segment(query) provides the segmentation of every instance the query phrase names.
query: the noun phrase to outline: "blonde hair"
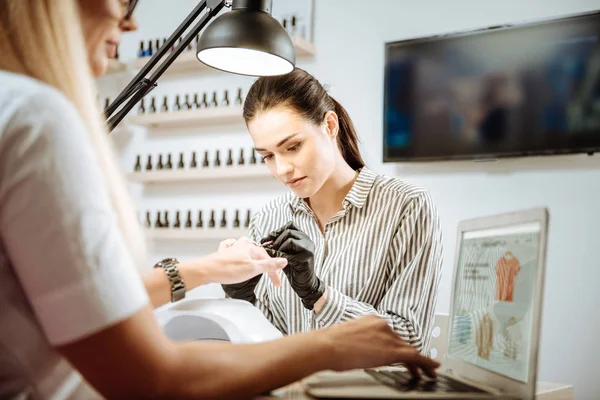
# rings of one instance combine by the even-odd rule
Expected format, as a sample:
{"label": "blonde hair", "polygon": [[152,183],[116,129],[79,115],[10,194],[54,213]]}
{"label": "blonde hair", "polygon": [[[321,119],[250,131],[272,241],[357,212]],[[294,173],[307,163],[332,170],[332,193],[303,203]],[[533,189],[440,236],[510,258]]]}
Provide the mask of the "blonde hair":
{"label": "blonde hair", "polygon": [[124,240],[129,249],[138,269],[142,269],[145,262],[144,240],[136,214],[124,180],[118,165],[100,108],[96,101],[96,88],[85,45],[80,17],[78,0],[0,0],[0,69],[29,76],[45,83],[59,90],[70,100],[78,111],[87,127],[87,135],[95,150],[98,162],[103,172],[104,181]]}

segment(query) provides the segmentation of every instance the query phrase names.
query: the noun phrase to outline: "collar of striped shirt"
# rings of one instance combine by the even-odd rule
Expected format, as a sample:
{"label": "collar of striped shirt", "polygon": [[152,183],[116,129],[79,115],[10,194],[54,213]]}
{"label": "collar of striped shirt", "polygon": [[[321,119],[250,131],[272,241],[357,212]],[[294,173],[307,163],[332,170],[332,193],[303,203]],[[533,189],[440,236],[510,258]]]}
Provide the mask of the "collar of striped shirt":
{"label": "collar of striped shirt", "polygon": [[[372,188],[377,176],[376,173],[365,166],[360,169],[358,176],[351,189],[346,196],[343,202],[344,210],[349,205],[359,208],[362,208]],[[306,212],[310,212],[310,208],[304,199],[296,196],[292,196],[289,203],[294,212],[301,210]]]}

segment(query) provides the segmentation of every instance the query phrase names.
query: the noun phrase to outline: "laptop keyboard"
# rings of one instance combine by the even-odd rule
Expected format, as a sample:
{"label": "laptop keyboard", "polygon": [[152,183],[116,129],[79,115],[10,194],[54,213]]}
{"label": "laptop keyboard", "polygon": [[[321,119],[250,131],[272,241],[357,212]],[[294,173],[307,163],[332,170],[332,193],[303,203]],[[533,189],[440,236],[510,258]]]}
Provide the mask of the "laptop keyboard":
{"label": "laptop keyboard", "polygon": [[454,392],[487,393],[484,391],[462,383],[443,375],[438,375],[436,380],[413,379],[408,371],[403,371],[395,370],[391,371],[366,369],[365,371],[382,384],[393,387],[397,390],[404,392],[414,391],[421,392]]}

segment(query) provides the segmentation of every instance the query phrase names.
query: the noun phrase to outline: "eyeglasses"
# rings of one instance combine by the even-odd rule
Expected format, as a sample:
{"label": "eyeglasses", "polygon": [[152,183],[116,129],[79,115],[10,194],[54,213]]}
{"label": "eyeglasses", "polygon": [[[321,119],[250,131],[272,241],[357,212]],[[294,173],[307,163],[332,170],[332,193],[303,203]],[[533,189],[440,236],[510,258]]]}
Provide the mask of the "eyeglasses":
{"label": "eyeglasses", "polygon": [[124,19],[128,21],[131,17],[136,6],[138,2],[138,0],[126,0],[121,2],[124,12]]}

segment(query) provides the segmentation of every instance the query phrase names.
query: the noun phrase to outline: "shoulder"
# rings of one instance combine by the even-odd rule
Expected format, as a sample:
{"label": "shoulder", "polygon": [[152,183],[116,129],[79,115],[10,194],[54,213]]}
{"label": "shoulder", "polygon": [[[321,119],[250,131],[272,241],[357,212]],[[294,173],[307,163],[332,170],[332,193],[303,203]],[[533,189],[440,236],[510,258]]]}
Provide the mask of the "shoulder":
{"label": "shoulder", "polygon": [[376,174],[371,193],[372,198],[384,200],[395,207],[399,207],[403,209],[420,205],[433,209],[435,207],[429,191],[424,187],[407,182],[397,177],[393,177],[382,174]]}
{"label": "shoulder", "polygon": [[64,132],[64,128],[71,126],[83,126],[79,114],[70,100],[58,90],[38,80],[22,75],[0,71],[0,134],[4,134],[14,128],[27,128],[33,130],[43,127],[55,127],[57,132]]}

